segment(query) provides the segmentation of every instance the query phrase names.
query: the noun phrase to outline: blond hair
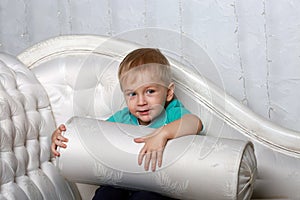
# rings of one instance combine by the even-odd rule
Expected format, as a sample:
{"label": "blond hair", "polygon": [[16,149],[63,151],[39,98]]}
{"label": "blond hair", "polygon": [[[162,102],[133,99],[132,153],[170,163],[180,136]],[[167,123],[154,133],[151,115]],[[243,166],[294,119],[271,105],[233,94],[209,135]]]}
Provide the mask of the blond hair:
{"label": "blond hair", "polygon": [[[121,80],[123,75],[135,68],[140,67],[141,71],[144,67],[150,66],[154,66],[152,64],[159,66],[158,69],[160,71],[159,75],[162,81],[167,82],[171,82],[172,79],[171,74],[170,66],[169,62],[165,56],[161,53],[159,49],[149,48],[139,48],[129,53],[123,60],[120,64],[119,68],[118,75],[119,80]],[[139,66],[144,66],[142,67]],[[166,83],[169,84],[171,83]]]}

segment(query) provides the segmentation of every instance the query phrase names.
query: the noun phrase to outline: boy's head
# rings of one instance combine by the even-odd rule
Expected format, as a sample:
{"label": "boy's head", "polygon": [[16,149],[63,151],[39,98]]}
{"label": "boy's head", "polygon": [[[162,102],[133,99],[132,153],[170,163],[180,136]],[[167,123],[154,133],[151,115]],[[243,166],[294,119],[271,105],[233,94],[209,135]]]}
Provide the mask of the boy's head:
{"label": "boy's head", "polygon": [[159,115],[166,106],[174,97],[174,84],[172,83],[172,79],[170,65],[166,58],[158,49],[146,48],[140,48],[142,49],[137,49],[128,54],[123,60],[120,65],[118,75],[121,87],[125,97],[126,103],[131,113],[138,118],[140,124],[146,125]]}

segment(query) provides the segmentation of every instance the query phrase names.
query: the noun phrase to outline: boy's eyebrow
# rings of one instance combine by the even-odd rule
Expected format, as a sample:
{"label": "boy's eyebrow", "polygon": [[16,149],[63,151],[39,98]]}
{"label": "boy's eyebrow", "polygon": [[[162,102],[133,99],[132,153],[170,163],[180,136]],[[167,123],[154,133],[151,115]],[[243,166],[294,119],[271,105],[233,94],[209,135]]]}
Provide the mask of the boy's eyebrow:
{"label": "boy's eyebrow", "polygon": [[[150,87],[157,87],[157,85],[161,85],[162,84],[150,83],[148,84],[143,85],[143,87],[149,88]],[[128,88],[130,89],[124,89],[123,92],[131,92],[136,90],[134,89]]]}
{"label": "boy's eyebrow", "polygon": [[132,89],[125,89],[124,92],[131,92],[135,90]]}

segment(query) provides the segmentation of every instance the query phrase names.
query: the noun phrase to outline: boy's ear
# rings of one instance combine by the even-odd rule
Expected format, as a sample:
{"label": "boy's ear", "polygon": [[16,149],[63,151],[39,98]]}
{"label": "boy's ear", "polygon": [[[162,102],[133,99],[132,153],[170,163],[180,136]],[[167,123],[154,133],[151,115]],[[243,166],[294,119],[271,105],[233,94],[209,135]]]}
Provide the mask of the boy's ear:
{"label": "boy's ear", "polygon": [[168,86],[167,97],[166,99],[168,103],[169,102],[173,99],[174,95],[175,86],[173,82]]}

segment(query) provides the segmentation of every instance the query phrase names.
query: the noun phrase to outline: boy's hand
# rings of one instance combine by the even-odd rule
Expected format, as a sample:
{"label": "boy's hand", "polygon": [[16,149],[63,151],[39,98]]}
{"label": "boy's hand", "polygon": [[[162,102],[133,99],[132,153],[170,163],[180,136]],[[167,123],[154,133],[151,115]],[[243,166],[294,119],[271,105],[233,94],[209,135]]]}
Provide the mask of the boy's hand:
{"label": "boy's hand", "polygon": [[65,131],[66,131],[66,129],[65,125],[61,124],[53,133],[51,139],[52,143],[51,144],[51,149],[52,153],[56,156],[60,156],[60,154],[57,150],[57,148],[58,146],[64,148],[65,148],[68,146],[64,143],[69,141],[68,140],[68,139],[62,136],[62,132]]}
{"label": "boy's hand", "polygon": [[154,171],[156,170],[156,166],[157,164],[160,168],[162,164],[163,152],[168,140],[164,135],[162,132],[163,128],[159,129],[158,129],[149,135],[144,137],[139,138],[135,138],[134,141],[137,143],[145,143],[144,147],[141,150],[138,157],[138,163],[140,166],[143,162],[144,159],[144,168],[147,172],[149,169],[150,163],[151,161],[151,170]]}

